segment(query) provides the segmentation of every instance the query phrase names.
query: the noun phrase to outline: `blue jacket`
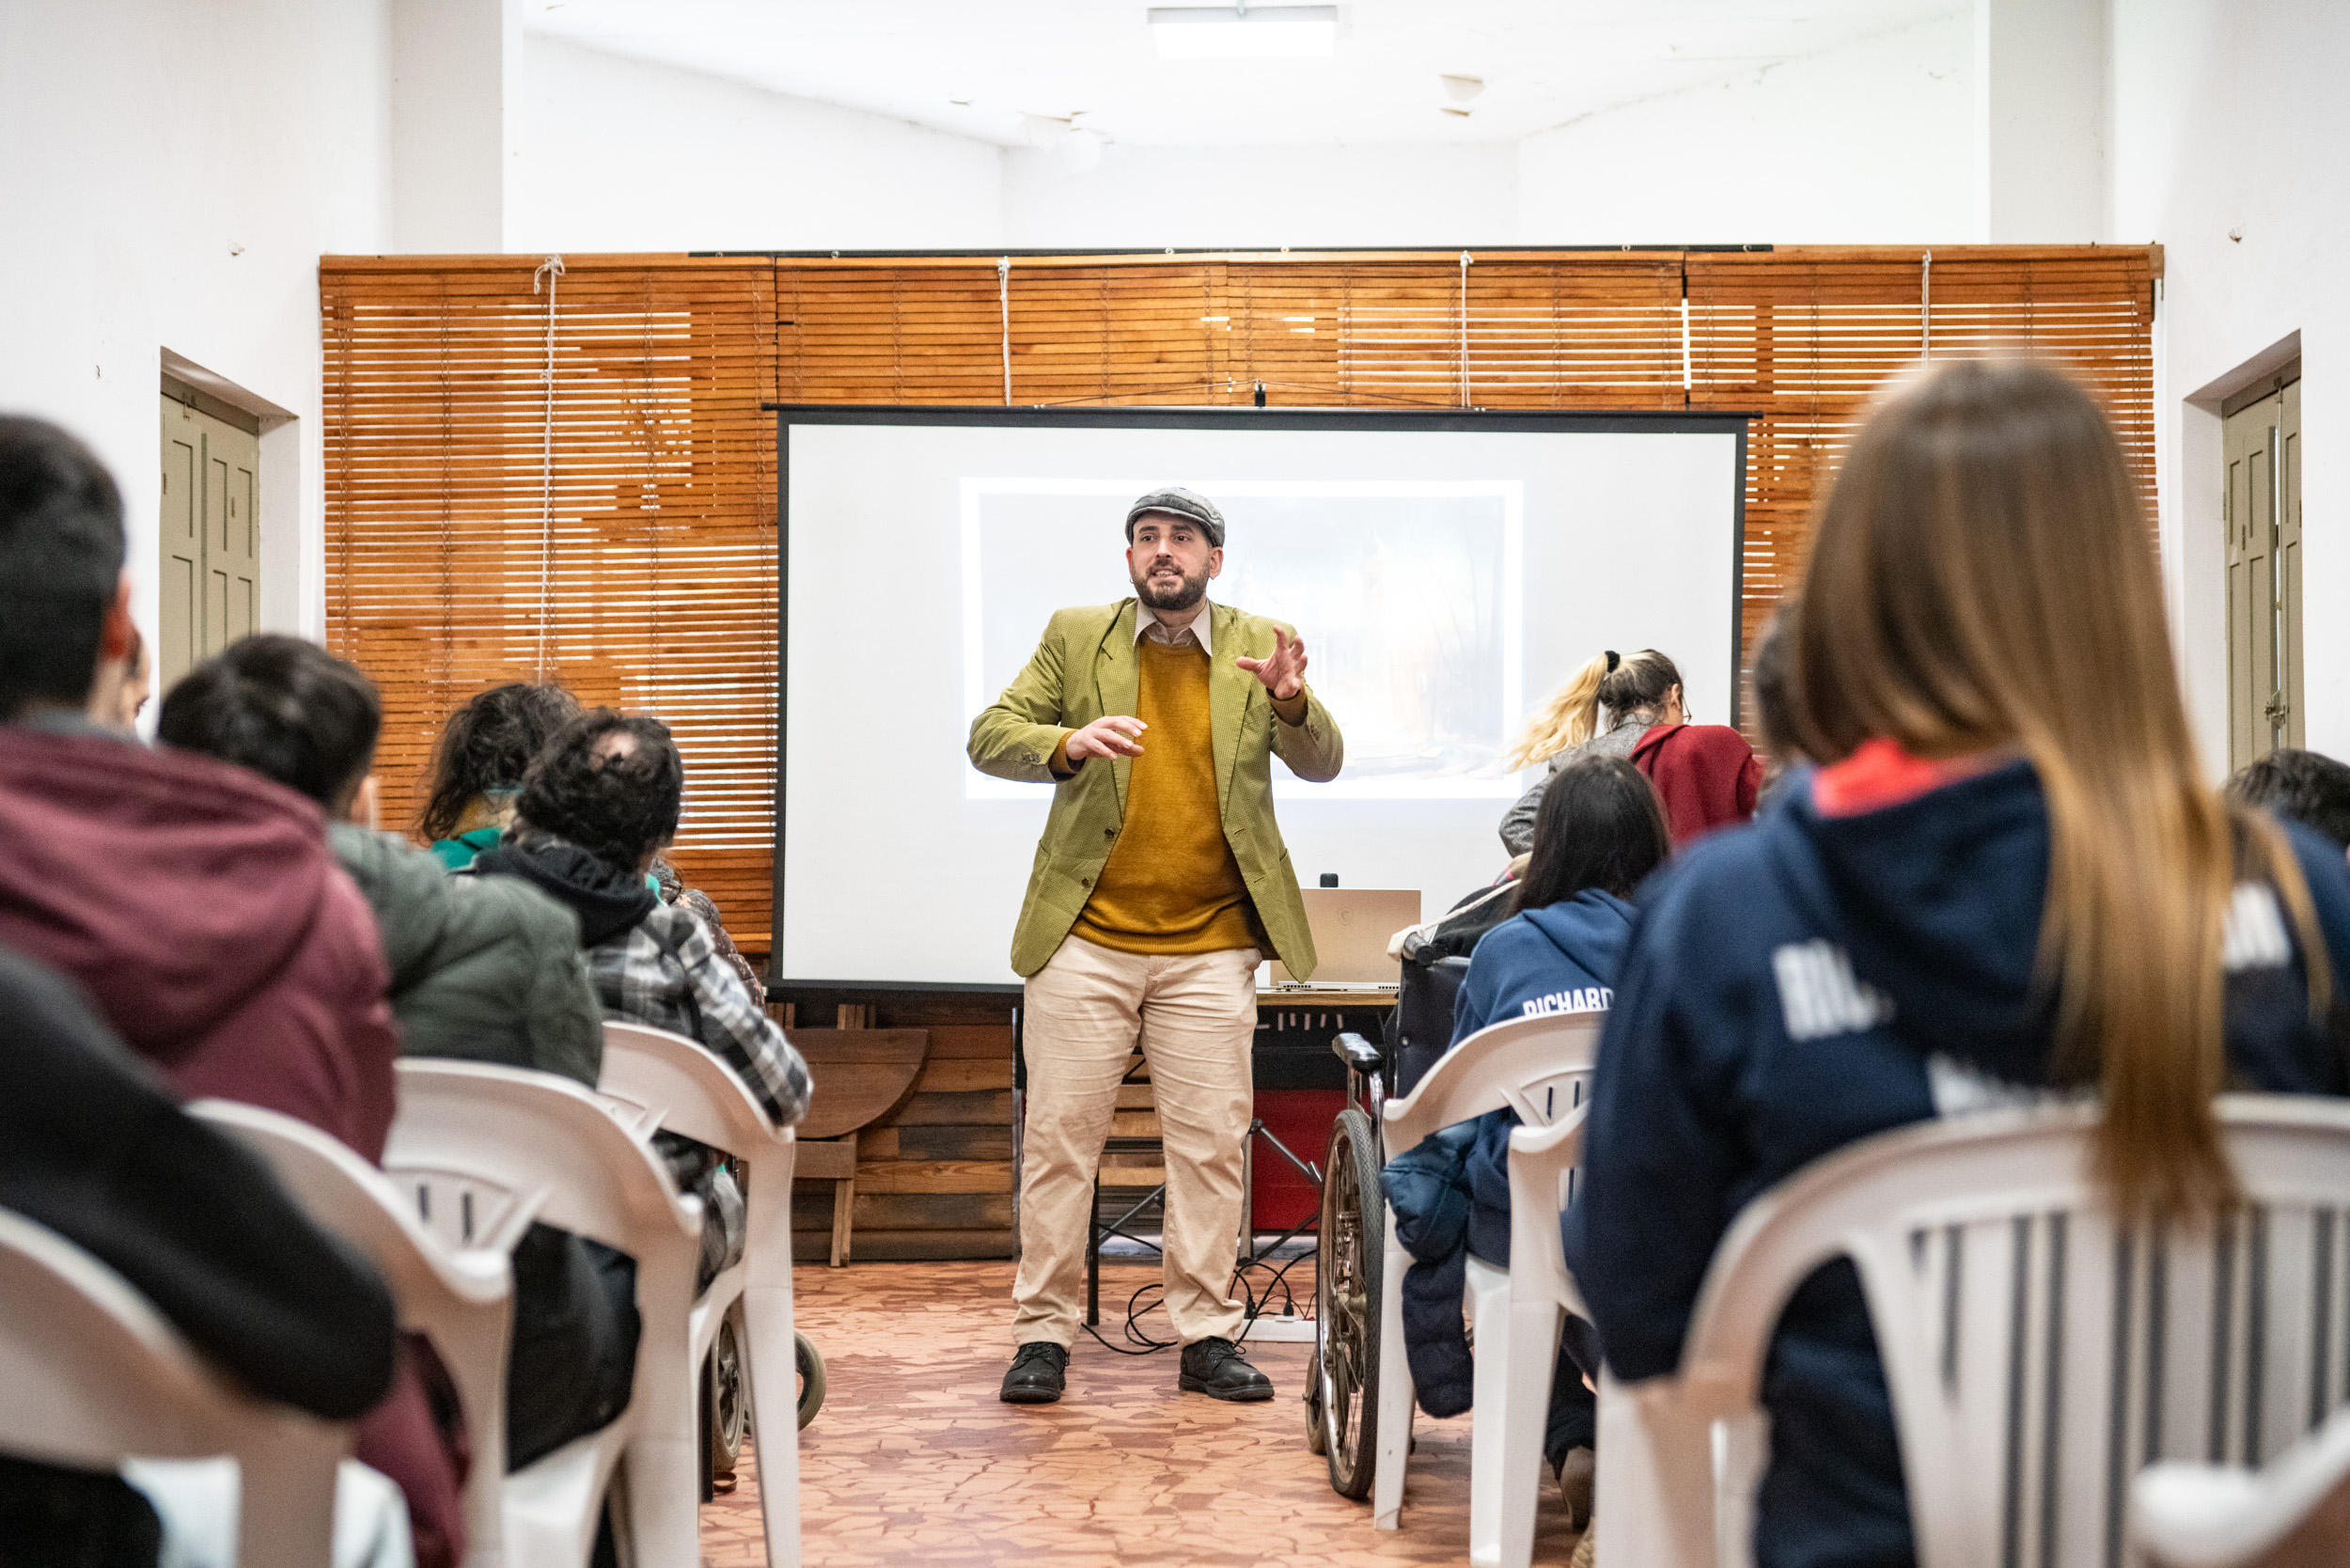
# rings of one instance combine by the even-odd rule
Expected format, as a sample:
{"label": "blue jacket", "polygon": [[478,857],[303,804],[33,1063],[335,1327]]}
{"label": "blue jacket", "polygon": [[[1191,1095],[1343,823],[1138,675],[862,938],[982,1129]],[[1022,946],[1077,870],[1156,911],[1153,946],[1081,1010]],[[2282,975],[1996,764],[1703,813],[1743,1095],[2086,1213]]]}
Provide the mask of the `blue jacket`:
{"label": "blue jacket", "polygon": [[[1501,1110],[1434,1135],[1389,1163],[1381,1176],[1402,1243],[1416,1260],[1404,1284],[1405,1339],[1419,1403],[1433,1416],[1455,1415],[1470,1406],[1471,1363],[1463,1327],[1461,1298],[1467,1253],[1504,1267],[1509,1262],[1509,1196],[1505,1154],[1514,1114]],[[1593,1011],[1607,1007],[1610,980],[1630,936],[1633,910],[1624,901],[1592,889],[1558,904],[1520,913],[1492,929],[1477,945],[1456,1006],[1453,1045],[1490,1023],[1534,1013]],[[1562,1452],[1570,1437],[1560,1427],[1546,1449]],[[1576,1430],[1571,1440],[1589,1442],[1588,1431]]]}
{"label": "blue jacket", "polygon": [[[1806,779],[1793,780],[1784,807],[1699,844],[1648,887],[1604,1037],[1577,1200],[1565,1221],[1567,1249],[1617,1377],[1631,1382],[1674,1371],[1704,1271],[1730,1220],[1755,1195],[1840,1145],[1936,1115],[1935,1085],[1971,1074],[2026,1087],[2048,1084],[2052,1010],[2032,986],[2050,850],[2046,810],[2035,771],[2021,760],[1873,812],[1823,819]],[[1756,1559],[1765,1568],[1905,1564],[1913,1554],[1892,1415],[1856,1272],[1843,1261],[1821,1269],[1795,1293],[1780,1322],[1762,1383],[1773,1453],[1757,1503]],[[2270,1091],[2344,1092],[2343,1058],[2308,1012],[2298,949],[2284,963],[2248,965],[2228,976],[2225,1039],[2239,1083]],[[2339,849],[2288,825],[2336,977],[2350,977],[2350,872]]]}

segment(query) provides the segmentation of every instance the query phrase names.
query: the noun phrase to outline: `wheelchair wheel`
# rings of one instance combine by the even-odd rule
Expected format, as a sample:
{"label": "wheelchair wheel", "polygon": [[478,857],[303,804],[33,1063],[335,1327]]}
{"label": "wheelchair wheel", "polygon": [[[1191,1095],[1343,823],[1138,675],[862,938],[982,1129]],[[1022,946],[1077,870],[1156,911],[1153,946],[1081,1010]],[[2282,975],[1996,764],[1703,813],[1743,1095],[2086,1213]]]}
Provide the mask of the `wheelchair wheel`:
{"label": "wheelchair wheel", "polygon": [[710,1438],[709,1447],[713,1491],[720,1496],[733,1491],[740,1452],[747,1428],[747,1413],[736,1313],[731,1311],[721,1321],[712,1350],[712,1396],[709,1402]]}
{"label": "wheelchair wheel", "polygon": [[796,1427],[804,1429],[809,1425],[822,1406],[827,1388],[826,1372],[822,1358],[813,1342],[803,1334],[794,1332],[795,1359],[799,1384]]}
{"label": "wheelchair wheel", "polygon": [[1316,1278],[1317,1318],[1316,1392],[1308,1406],[1318,1408],[1330,1484],[1342,1496],[1359,1500],[1371,1491],[1375,1465],[1381,1292],[1385,1219],[1377,1135],[1365,1112],[1350,1107],[1338,1117],[1327,1147]]}

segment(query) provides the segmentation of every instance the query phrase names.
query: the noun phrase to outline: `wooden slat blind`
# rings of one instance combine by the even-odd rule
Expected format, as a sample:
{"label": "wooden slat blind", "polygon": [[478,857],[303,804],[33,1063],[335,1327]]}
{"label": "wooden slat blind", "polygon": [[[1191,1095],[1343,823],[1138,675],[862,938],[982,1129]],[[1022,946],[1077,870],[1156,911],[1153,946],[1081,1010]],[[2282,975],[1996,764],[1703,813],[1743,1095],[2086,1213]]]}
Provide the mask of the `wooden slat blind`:
{"label": "wooden slat blind", "polygon": [[384,688],[387,717],[378,762],[387,823],[411,825],[441,719],[472,693],[506,680],[556,679],[588,701],[650,711],[672,725],[689,763],[687,814],[676,855],[681,870],[750,929],[764,932],[771,860],[776,650],[773,438],[760,405],[774,397],[776,318],[770,263],[578,258],[556,282],[551,497],[546,489],[548,298],[533,290],[535,258],[438,263],[328,262],[323,270],[329,646],[366,667]]}
{"label": "wooden slat blind", "polygon": [[1459,406],[1545,407],[1751,411],[1744,627],[1749,639],[1799,570],[1810,512],[1871,393],[1929,346],[1937,357],[2023,346],[2066,360],[2096,386],[2151,490],[2153,254],[2142,247],[1964,248],[1935,252],[1929,277],[1922,250],[1488,253],[1463,268],[1457,252],[1014,257],[1006,279],[993,258],[571,258],[560,280],[556,330],[553,528],[543,525],[547,301],[531,288],[538,258],[328,259],[323,264],[329,640],[384,683],[388,712],[382,769],[390,820],[413,821],[418,779],[445,713],[482,685],[536,675],[543,629],[549,673],[588,698],[654,710],[676,727],[689,761],[689,803],[679,864],[718,899],[739,941],[763,949],[769,926],[775,693],[775,452],[763,401],[995,404],[1013,403],[1246,404],[1261,381],[1274,406]]}

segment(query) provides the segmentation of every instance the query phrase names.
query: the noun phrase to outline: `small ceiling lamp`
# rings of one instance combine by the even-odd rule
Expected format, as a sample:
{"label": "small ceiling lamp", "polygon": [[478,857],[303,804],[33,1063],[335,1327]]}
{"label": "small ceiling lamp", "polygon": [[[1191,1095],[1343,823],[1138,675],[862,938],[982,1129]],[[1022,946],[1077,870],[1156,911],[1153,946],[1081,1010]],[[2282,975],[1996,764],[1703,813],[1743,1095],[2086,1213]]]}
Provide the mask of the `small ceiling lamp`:
{"label": "small ceiling lamp", "polygon": [[1250,6],[1244,0],[1229,8],[1152,8],[1147,14],[1158,55],[1167,59],[1282,58],[1325,56],[1334,53],[1338,21],[1338,6]]}

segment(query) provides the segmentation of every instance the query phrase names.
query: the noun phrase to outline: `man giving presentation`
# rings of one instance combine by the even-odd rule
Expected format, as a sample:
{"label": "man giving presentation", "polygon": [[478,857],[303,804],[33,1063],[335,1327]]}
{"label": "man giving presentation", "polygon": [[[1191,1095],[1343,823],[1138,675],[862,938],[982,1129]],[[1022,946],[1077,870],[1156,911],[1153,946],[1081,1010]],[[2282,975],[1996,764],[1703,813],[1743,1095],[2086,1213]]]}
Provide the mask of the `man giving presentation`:
{"label": "man giving presentation", "polygon": [[1027,666],[971,727],[968,757],[990,776],[1058,785],[1011,945],[1011,966],[1026,979],[1025,1048],[1028,1078],[1012,1361],[1000,1393],[1009,1403],[1058,1401],[1078,1323],[1094,1179],[1127,1061],[1138,1043],[1148,1059],[1165,1147],[1164,1299],[1182,1345],[1179,1388],[1229,1401],[1268,1400],[1273,1387],[1237,1350],[1244,1311],[1228,1294],[1240,1223],[1244,1141],[1251,1117],[1256,967],[1268,949],[1301,978],[1316,964],[1298,886],[1274,817],[1269,760],[1277,754],[1296,776],[1324,782],[1340,773],[1343,745],[1335,721],[1305,683],[1306,647],[1286,626],[1205,599],[1224,562],[1225,521],[1205,497],[1175,487],[1144,494],[1126,513],[1127,568],[1138,597],[1056,612]]}

